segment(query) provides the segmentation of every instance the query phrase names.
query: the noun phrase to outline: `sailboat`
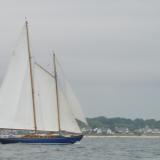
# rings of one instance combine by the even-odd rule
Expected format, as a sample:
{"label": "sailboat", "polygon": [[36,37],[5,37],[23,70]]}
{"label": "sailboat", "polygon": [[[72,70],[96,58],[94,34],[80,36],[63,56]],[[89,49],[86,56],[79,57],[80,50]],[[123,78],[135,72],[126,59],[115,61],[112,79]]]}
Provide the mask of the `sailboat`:
{"label": "sailboat", "polygon": [[59,144],[72,144],[82,139],[83,135],[77,122],[80,121],[87,124],[86,120],[80,107],[80,105],[69,84],[66,79],[60,64],[54,53],[53,58],[54,65],[53,66],[53,73],[48,72],[47,70],[37,63],[34,60],[31,53],[30,44],[28,25],[28,22],[26,21],[19,39],[11,57],[11,61],[4,79],[0,89],[0,129],[3,130],[15,131],[17,133],[15,134],[0,137],[0,143],[4,144],[13,143],[26,143]]}

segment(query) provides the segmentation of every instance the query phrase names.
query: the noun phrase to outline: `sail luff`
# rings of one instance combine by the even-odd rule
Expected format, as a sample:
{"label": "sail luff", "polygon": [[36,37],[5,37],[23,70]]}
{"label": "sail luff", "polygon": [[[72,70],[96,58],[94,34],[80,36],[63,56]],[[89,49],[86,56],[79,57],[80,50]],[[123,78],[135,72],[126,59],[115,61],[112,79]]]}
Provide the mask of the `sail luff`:
{"label": "sail luff", "polygon": [[29,59],[29,63],[30,73],[31,83],[32,97],[33,112],[34,125],[35,133],[37,131],[37,127],[36,116],[35,104],[34,91],[34,84],[33,80],[32,65],[32,59],[30,47],[29,35],[28,26],[28,21],[26,21],[25,24],[26,24],[26,28],[27,40],[28,53]]}
{"label": "sail luff", "polygon": [[61,131],[60,115],[60,111],[59,104],[59,96],[58,98],[59,94],[58,96],[58,90],[57,77],[56,64],[56,58],[54,53],[53,55],[54,69],[55,78],[56,92],[56,96],[57,110],[57,114],[58,118],[57,116],[58,120],[58,125],[59,135]]}

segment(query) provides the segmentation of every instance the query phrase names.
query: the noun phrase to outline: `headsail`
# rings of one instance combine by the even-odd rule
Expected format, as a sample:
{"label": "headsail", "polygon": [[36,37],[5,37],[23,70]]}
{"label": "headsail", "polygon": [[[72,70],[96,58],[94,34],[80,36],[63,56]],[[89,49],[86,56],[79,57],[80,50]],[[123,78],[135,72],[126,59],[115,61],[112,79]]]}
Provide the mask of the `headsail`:
{"label": "headsail", "polygon": [[87,124],[87,123],[81,110],[78,101],[74,95],[69,84],[66,79],[60,66],[60,65],[57,60],[55,60],[56,66],[57,79],[58,89],[58,96],[59,104],[60,116],[60,120],[61,130],[63,130],[76,133],[81,133],[81,132],[76,120],[77,119]]}
{"label": "headsail", "polygon": [[81,131],[78,125],[71,109],[69,106],[69,104],[63,92],[62,88],[58,85],[59,102],[60,114],[60,118],[61,130],[64,131],[75,133],[81,133]]}
{"label": "headsail", "polygon": [[32,100],[31,89],[30,71],[29,66],[29,62],[27,40],[26,28],[24,25],[23,29],[11,58],[11,62],[8,69],[7,73],[3,81],[0,91],[0,128],[22,129],[34,129],[33,118]]}
{"label": "headsail", "polygon": [[80,106],[79,102],[74,93],[72,90],[72,89],[64,74],[62,69],[58,61],[56,59],[57,70],[58,78],[58,82],[59,86],[61,89],[63,93],[63,94],[65,97],[68,104],[68,107],[70,107],[70,109],[72,112],[72,113],[76,119],[86,124],[87,126],[87,122],[83,113]]}

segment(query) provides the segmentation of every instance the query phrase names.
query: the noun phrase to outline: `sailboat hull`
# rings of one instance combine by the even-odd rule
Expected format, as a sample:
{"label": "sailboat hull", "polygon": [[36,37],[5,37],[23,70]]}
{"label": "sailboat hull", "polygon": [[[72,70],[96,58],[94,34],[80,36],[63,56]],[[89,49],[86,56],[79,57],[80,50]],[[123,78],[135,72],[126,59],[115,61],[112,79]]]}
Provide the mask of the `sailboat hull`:
{"label": "sailboat hull", "polygon": [[23,143],[38,144],[73,144],[79,141],[83,138],[83,135],[78,135],[80,136],[66,137],[60,136],[52,138],[0,138],[0,143],[5,144],[19,143]]}

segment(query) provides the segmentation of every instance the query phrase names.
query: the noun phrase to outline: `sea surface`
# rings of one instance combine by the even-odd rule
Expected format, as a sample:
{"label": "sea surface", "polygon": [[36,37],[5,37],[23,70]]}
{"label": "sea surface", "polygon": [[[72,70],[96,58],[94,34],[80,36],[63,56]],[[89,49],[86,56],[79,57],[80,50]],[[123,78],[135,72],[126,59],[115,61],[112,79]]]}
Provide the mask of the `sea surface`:
{"label": "sea surface", "polygon": [[131,138],[127,137],[123,138],[121,137],[105,137],[103,138],[84,138],[81,142],[81,143],[70,145],[42,145],[20,144],[14,144],[4,145],[0,144],[0,160],[160,160],[160,138]]}

